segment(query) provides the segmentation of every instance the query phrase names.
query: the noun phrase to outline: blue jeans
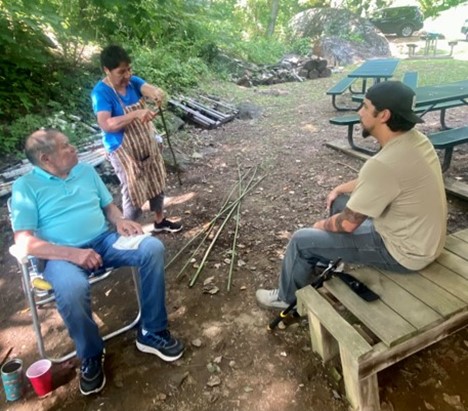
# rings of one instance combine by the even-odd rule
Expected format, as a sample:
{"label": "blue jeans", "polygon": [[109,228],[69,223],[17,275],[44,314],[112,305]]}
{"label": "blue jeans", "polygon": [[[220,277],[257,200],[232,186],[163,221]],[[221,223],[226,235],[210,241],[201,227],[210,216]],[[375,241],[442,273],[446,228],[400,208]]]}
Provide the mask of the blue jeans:
{"label": "blue jeans", "polygon": [[[391,271],[402,273],[412,272],[401,265],[389,254],[381,237],[375,229],[371,219],[367,219],[352,233],[334,233],[312,228],[300,229],[294,233],[288,245],[283,261],[279,284],[279,298],[290,304],[296,300],[295,291],[311,283],[314,277],[314,267],[319,261],[327,264],[331,261],[341,257],[343,262],[370,265]],[[332,205],[331,215],[335,214],[343,210],[349,197],[341,194]]]}
{"label": "blue jeans", "polygon": [[[119,236],[116,232],[107,231],[80,248],[91,248],[101,255],[105,267],[113,267],[132,266],[138,268],[140,277],[141,304],[142,310],[141,327],[152,332],[158,332],[167,329],[167,314],[165,304],[164,247],[158,239],[151,237],[145,238],[136,250],[118,250],[112,247]],[[100,354],[104,346],[98,327],[92,317],[90,290],[88,279],[90,272],[70,262],[61,260],[47,260],[44,272],[45,279],[51,283],[55,292],[57,307],[75,344],[78,358],[89,358]]]}

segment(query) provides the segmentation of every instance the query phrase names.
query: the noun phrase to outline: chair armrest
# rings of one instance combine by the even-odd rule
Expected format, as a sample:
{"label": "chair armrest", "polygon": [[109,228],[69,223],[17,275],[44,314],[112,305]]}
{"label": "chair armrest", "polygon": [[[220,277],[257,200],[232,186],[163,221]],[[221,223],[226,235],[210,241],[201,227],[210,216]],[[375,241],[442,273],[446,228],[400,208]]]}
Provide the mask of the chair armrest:
{"label": "chair armrest", "polygon": [[19,248],[16,244],[9,247],[9,252],[12,256],[16,258],[20,264],[27,264],[28,262],[28,255],[23,253],[19,250]]}

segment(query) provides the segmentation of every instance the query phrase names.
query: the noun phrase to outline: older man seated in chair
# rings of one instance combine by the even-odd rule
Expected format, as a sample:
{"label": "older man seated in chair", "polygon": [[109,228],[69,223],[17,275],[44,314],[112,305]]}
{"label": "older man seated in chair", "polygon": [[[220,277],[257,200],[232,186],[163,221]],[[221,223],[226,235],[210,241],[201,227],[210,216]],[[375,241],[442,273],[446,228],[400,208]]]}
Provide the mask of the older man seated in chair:
{"label": "older man seated in chair", "polygon": [[[37,130],[27,138],[25,150],[26,156],[34,166],[31,172],[19,178],[13,185],[12,202],[12,221],[16,244],[22,252],[45,260],[44,278],[51,283],[55,292],[57,307],[76,346],[77,355],[81,361],[80,374],[80,392],[85,395],[99,392],[104,388],[106,380],[103,368],[104,358],[104,344],[92,315],[88,277],[93,271],[108,267],[133,266],[138,268],[140,277],[142,315],[136,341],[137,348],[142,352],[154,354],[166,361],[175,361],[182,356],[185,345],[169,333],[165,301],[164,246],[158,239],[145,236],[137,237],[140,242],[135,249],[118,249],[113,246],[120,236],[133,236],[143,234],[141,226],[137,223],[123,218],[121,211],[112,202],[112,196],[92,166],[78,163],[77,151],[65,135],[54,129]],[[109,223],[115,226],[116,232],[109,228]]]}

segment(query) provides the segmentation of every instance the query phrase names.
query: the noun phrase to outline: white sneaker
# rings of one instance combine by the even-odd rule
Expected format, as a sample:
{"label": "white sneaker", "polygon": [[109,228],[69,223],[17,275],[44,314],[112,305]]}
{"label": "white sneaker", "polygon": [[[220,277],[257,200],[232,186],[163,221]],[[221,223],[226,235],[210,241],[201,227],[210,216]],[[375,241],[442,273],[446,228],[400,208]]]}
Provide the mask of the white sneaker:
{"label": "white sneaker", "polygon": [[279,299],[279,289],[265,290],[267,289],[260,289],[256,291],[256,297],[258,304],[264,308],[284,310],[289,306],[289,304]]}

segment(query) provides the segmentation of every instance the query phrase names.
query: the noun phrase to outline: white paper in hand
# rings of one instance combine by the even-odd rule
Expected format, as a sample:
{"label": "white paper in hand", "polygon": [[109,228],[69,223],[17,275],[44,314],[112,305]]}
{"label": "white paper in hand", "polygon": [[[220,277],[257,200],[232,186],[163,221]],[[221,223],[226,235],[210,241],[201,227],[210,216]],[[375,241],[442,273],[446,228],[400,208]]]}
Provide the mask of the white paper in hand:
{"label": "white paper in hand", "polygon": [[133,250],[137,249],[140,243],[147,237],[151,236],[150,232],[145,234],[137,235],[125,237],[126,236],[120,236],[118,240],[113,244],[113,248],[120,250]]}

